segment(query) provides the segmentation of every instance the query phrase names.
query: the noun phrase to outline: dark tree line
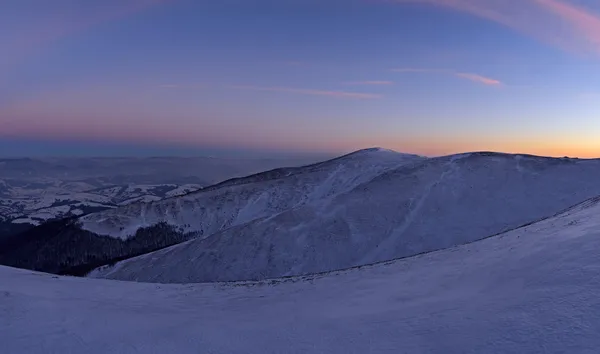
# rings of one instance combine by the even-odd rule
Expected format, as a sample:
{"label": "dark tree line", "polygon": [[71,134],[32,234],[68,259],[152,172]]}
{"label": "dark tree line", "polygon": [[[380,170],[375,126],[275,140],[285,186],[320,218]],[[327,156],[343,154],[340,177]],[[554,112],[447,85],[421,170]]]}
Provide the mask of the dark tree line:
{"label": "dark tree line", "polygon": [[163,222],[146,228],[139,229],[134,236],[125,240],[100,235],[81,229],[74,218],[51,221],[12,237],[4,242],[0,241],[0,264],[15,267],[63,275],[83,276],[98,267],[161,249],[185,241],[197,236],[193,233],[186,233]]}
{"label": "dark tree line", "polygon": [[26,223],[13,223],[9,221],[0,221],[0,251],[3,242],[7,242],[9,239],[34,227],[34,225]]}

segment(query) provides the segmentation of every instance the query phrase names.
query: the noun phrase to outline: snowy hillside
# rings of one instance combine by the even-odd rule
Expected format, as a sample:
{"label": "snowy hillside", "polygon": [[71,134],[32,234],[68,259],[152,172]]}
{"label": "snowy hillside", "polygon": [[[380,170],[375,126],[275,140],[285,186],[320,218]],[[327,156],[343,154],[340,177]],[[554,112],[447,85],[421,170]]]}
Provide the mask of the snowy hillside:
{"label": "snowy hillside", "polygon": [[160,221],[179,227],[182,232],[197,232],[197,237],[187,242],[96,270],[90,276],[115,279],[170,283],[247,280],[322,272],[403,257],[474,241],[545,217],[600,193],[600,160],[555,159],[529,156],[489,153],[475,153],[427,159],[413,157],[392,163],[394,154],[380,151],[365,151],[318,166],[281,174],[274,178],[256,178],[223,185],[175,199],[92,214],[83,218],[85,230],[122,237],[141,227]]}
{"label": "snowy hillside", "polygon": [[[270,216],[310,200],[319,200],[330,195],[334,195],[366,181],[384,171],[408,162],[424,159],[413,155],[406,155],[380,149],[369,149],[325,162],[298,168],[281,168],[243,178],[233,179],[182,197],[175,197],[152,203],[135,203],[78,220],[63,220],[44,224],[20,234],[16,238],[0,244],[0,264],[61,274],[82,275],[100,266],[160,249],[198,237],[219,231],[230,226],[250,221],[260,217]],[[114,231],[114,235],[123,237],[107,237],[79,227],[81,223],[90,228]],[[292,189],[285,187],[292,180]],[[124,219],[128,224],[116,223]],[[313,189],[314,184],[323,188]],[[36,258],[28,256],[36,253]]]}
{"label": "snowy hillside", "polygon": [[204,235],[212,234],[227,227],[243,224],[260,218],[273,216],[281,212],[307,204],[331,199],[335,196],[348,192],[385,172],[408,163],[426,160],[422,157],[398,153],[393,151],[376,148],[360,151],[321,163],[303,167],[278,169],[243,178],[231,180],[179,198],[168,199],[152,203],[138,203],[105,212],[92,214],[81,219],[83,229],[102,235],[112,236],[125,239],[134,235],[138,228],[152,226],[162,221],[188,232],[198,232]]}
{"label": "snowy hillside", "polygon": [[329,274],[244,283],[164,285],[54,276],[0,266],[0,341],[4,353],[229,353],[345,353],[595,353],[600,345],[600,321],[598,317],[600,285],[600,206],[597,200],[592,200],[555,217],[500,235],[466,245],[400,260]]}

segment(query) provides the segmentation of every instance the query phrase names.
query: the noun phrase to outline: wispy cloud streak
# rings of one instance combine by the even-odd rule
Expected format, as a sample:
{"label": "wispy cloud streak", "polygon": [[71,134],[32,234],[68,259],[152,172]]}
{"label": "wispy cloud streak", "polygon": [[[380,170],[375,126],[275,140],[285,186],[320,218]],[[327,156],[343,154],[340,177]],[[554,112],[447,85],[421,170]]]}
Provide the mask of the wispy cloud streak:
{"label": "wispy cloud streak", "polygon": [[455,76],[486,85],[494,86],[499,85],[502,83],[498,80],[482,76],[477,74],[467,73],[463,73],[459,72],[454,74]]}
{"label": "wispy cloud streak", "polygon": [[441,73],[445,73],[449,72],[447,70],[437,69],[433,69],[413,68],[396,68],[396,69],[391,70],[395,72],[406,73],[435,73],[433,72]]}
{"label": "wispy cloud streak", "polygon": [[574,51],[580,53],[592,53],[600,57],[600,14],[566,0],[390,0],[396,3],[419,3],[443,6],[474,15],[492,21],[499,23],[514,30],[569,51]]}
{"label": "wispy cloud streak", "polygon": [[478,74],[462,72],[456,72],[448,70],[440,69],[414,68],[399,68],[395,69],[392,69],[392,71],[402,73],[435,73],[455,76],[456,77],[478,83],[490,86],[497,86],[502,85],[501,81]]}
{"label": "wispy cloud streak", "polygon": [[363,93],[340,91],[319,90],[313,89],[306,89],[282,87],[262,87],[256,86],[236,85],[226,86],[231,89],[246,90],[258,91],[277,92],[292,93],[305,95],[324,96],[338,98],[365,99],[373,99],[380,98],[381,95],[367,93]]}
{"label": "wispy cloud streak", "polygon": [[391,81],[389,81],[371,80],[373,81],[357,81],[345,82],[342,84],[347,85],[351,85],[358,86],[362,85],[369,86],[381,86],[392,85],[395,83]]}

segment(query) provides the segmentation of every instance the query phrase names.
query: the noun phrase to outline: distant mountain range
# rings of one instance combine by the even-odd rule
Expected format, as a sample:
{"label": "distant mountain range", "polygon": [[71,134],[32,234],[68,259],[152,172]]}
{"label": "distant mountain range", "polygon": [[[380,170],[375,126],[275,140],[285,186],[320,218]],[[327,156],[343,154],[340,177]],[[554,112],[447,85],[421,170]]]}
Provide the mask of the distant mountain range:
{"label": "distant mountain range", "polygon": [[314,273],[363,265],[450,247],[484,238],[554,214],[565,208],[600,194],[600,160],[557,159],[532,156],[481,152],[431,158],[402,154],[382,149],[367,149],[324,162],[296,168],[281,168],[219,183],[185,195],[147,202],[138,202],[83,216],[44,224],[6,242],[0,255],[1,264],[63,274],[83,275],[93,270],[90,276],[116,279],[176,283],[258,279]]}
{"label": "distant mountain range", "polygon": [[162,158],[90,158],[0,159],[0,239],[18,233],[49,220],[82,215],[97,211],[109,209],[136,202],[148,202],[181,195],[232,177],[241,176],[286,164],[293,165],[305,164],[315,160],[307,158],[282,160],[278,159],[231,159],[199,157],[195,158]]}
{"label": "distant mountain range", "polygon": [[102,187],[98,187],[82,181],[73,181],[65,182],[58,180],[48,180],[44,182],[24,182],[17,180],[1,180],[0,185],[2,189],[2,199],[0,199],[0,217],[14,224],[21,224],[25,223],[37,225],[45,221],[53,219],[86,214],[136,202],[147,202],[159,200],[167,197],[178,196],[200,189],[204,185],[191,183],[179,185],[175,184],[159,184],[153,185],[132,183],[121,185],[108,184]]}

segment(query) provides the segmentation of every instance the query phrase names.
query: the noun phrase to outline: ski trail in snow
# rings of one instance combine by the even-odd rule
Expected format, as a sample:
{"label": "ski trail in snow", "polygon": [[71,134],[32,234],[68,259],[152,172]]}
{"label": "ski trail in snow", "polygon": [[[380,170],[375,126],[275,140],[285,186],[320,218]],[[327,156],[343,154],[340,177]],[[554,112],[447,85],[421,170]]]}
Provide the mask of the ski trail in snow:
{"label": "ski trail in snow", "polygon": [[372,251],[362,259],[361,263],[370,263],[385,259],[384,253],[390,250],[397,242],[397,239],[403,235],[413,223],[416,217],[421,210],[432,191],[438,185],[445,179],[447,175],[455,171],[455,167],[454,162],[463,157],[454,158],[445,164],[445,168],[438,179],[426,187],[423,193],[413,208],[411,199],[411,207],[412,207],[408,213],[404,215],[404,221],[397,227],[391,230],[386,238]]}

